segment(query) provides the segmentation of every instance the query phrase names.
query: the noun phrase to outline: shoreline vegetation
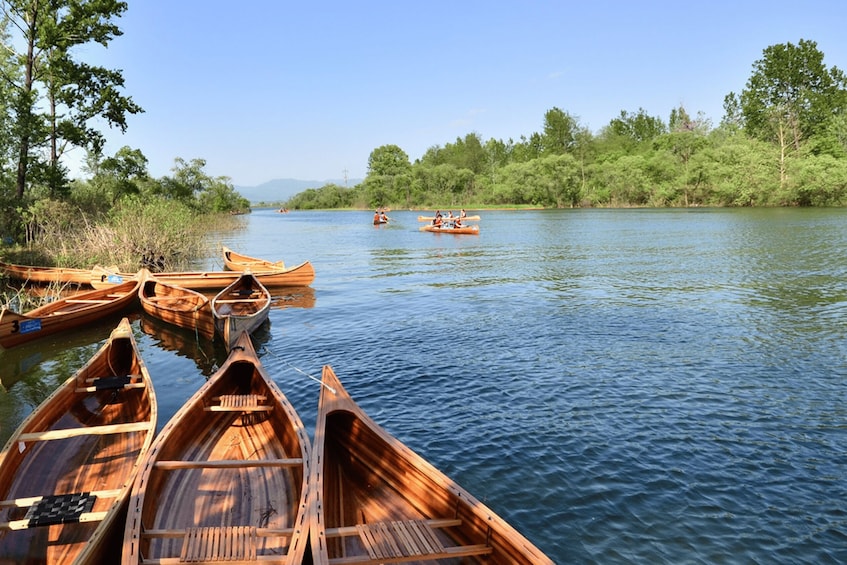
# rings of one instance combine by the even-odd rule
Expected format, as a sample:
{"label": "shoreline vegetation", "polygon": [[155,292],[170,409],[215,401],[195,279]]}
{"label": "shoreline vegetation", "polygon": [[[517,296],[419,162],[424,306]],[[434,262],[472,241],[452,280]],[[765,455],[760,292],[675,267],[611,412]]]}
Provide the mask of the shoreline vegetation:
{"label": "shoreline vegetation", "polygon": [[[724,116],[716,127],[708,117],[679,105],[666,118],[626,109],[596,132],[562,108],[553,107],[544,114],[539,131],[513,139],[487,139],[474,131],[442,145],[433,145],[414,163],[400,146],[390,144],[377,147],[369,154],[366,179],[351,188],[330,184],[301,192],[274,206],[291,211],[323,209],[458,210],[601,208],[847,206],[847,77],[837,66],[827,66],[816,42],[802,39],[797,43],[776,44],[763,50],[742,90],[724,96]],[[153,179],[148,172],[148,161],[140,149],[123,147],[111,156],[102,154],[106,137],[94,127],[99,123],[126,130],[127,116],[145,111],[121,92],[124,80],[119,70],[92,67],[75,56],[87,52],[72,47],[107,43],[121,32],[115,23],[127,5],[91,6],[91,13],[74,11],[66,0],[32,6],[32,13],[10,11],[0,27],[0,103],[0,261],[33,265],[90,268],[97,264],[131,272],[151,263],[162,270],[184,270],[203,252],[209,232],[232,229],[235,216],[250,212],[250,202],[237,192],[229,178],[206,175],[205,160],[175,158],[171,175]],[[84,178],[72,179],[63,163],[63,152],[72,148],[85,151]],[[85,30],[71,43],[37,31],[44,22]]]}

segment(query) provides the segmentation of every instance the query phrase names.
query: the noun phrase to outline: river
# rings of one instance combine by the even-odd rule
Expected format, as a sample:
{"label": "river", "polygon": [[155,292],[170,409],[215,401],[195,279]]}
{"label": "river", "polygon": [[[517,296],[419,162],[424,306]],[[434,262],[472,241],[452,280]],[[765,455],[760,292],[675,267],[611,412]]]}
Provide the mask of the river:
{"label": "river", "polygon": [[[263,362],[311,430],[314,426],[322,365],[331,364],[353,397],[385,428],[482,500],[558,563],[847,563],[847,222],[842,209],[482,211],[478,237],[418,232],[417,212],[392,211],[390,225],[372,226],[372,212],[278,212],[261,208],[243,218],[243,230],[215,235],[215,245],[292,265],[309,259],[317,271],[313,285],[282,296],[255,338]],[[108,321],[84,331],[50,337],[0,354],[0,440],[5,441],[22,418],[91,355],[115,323]],[[137,337],[160,399],[160,427],[223,359],[221,347],[196,343],[188,332],[174,332],[136,316]],[[197,267],[222,268],[217,252]]]}

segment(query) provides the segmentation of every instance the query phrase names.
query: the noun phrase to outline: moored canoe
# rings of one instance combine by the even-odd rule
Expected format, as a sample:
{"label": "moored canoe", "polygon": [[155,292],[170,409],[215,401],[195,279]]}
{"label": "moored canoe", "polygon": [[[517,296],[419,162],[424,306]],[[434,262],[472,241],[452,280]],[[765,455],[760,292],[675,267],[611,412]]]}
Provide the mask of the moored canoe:
{"label": "moored canoe", "polygon": [[242,332],[252,333],[256,329],[268,318],[271,302],[271,296],[269,292],[250,271],[244,271],[239,278],[216,295],[211,301],[211,309],[214,320],[215,328],[228,350],[233,346]]}
{"label": "moored canoe", "polygon": [[146,453],[155,433],[157,414],[156,398],[148,370],[140,356],[130,323],[125,317],[93,357],[28,416],[10,437],[0,456],[0,554],[4,563],[93,564],[113,562],[114,556],[106,553],[123,536],[126,503],[141,459]]}
{"label": "moored canoe", "polygon": [[285,265],[282,260],[273,262],[268,260],[253,257],[239,253],[225,246],[222,246],[222,251],[224,266],[227,269],[233,271],[243,271],[249,269],[254,272],[267,271],[272,271],[280,269],[285,269]]}
{"label": "moored canoe", "polygon": [[352,563],[374,564],[406,561],[423,562],[445,559],[459,560],[463,563],[552,565],[552,561],[520,533],[464,489],[373,421],[346,391],[330,366],[324,366],[310,473],[311,548],[315,564]]}
{"label": "moored canoe", "polygon": [[150,276],[149,272],[145,272],[138,290],[139,300],[144,311],[151,316],[168,323],[193,331],[198,335],[210,340],[214,339],[215,333],[215,326],[209,298],[196,291],[159,280]]}
{"label": "moored canoe", "polygon": [[293,407],[263,368],[248,334],[244,331],[224,363],[175,414],[156,438],[136,478],[129,503],[122,553],[122,564],[230,561],[240,563],[251,561],[296,564],[303,562],[308,543],[307,481],[310,444],[302,422]]}

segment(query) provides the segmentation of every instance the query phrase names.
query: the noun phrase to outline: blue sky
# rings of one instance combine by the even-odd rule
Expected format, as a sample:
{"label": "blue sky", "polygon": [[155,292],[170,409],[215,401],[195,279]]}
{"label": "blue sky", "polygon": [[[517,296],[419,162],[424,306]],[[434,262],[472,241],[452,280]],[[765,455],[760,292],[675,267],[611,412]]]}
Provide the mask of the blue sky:
{"label": "blue sky", "polygon": [[229,177],[235,185],[252,186],[277,178],[315,180],[364,178],[370,151],[385,144],[399,145],[414,163],[429,147],[451,143],[473,131],[483,139],[516,140],[542,130],[544,113],[555,106],[578,118],[581,124],[596,132],[621,113],[641,109],[666,121],[671,109],[683,105],[690,114],[702,112],[716,124],[721,120],[724,95],[742,89],[766,46],[803,39],[816,41],[826,64],[847,71],[847,3],[842,0],[745,0],[704,2],[595,0],[591,2],[472,0],[313,1],[129,0],[129,10],[117,21],[124,33],[105,49],[92,45],[79,55],[87,61],[124,71],[125,92],[146,111],[129,119],[128,132],[108,131],[108,155],[127,145],[145,153],[153,177],[170,174],[176,157],[205,159],[208,175]]}

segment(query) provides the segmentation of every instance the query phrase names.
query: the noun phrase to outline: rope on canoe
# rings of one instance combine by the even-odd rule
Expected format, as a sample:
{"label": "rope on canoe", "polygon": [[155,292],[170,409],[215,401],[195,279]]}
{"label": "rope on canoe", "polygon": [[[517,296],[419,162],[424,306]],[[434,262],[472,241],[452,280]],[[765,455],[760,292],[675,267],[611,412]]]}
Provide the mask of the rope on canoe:
{"label": "rope on canoe", "polygon": [[302,370],[267,348],[268,347],[263,346],[261,352],[264,354],[269,354],[277,359],[290,368],[298,372],[321,385],[324,386],[334,394],[336,394],[336,390],[322,382],[322,379],[314,376]]}

